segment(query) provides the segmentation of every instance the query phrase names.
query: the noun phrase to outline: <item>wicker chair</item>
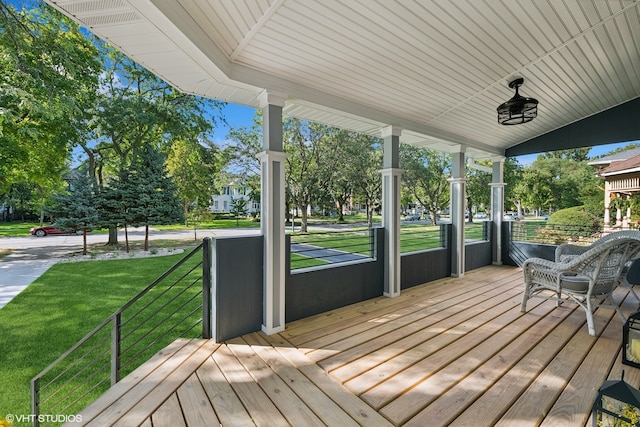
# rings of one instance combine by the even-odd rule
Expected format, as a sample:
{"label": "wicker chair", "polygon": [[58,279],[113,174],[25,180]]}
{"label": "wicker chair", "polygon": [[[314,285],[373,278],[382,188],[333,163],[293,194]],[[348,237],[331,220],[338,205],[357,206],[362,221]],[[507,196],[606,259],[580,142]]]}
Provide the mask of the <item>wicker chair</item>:
{"label": "wicker chair", "polygon": [[624,321],[624,316],[611,297],[613,291],[618,284],[620,275],[628,262],[640,253],[640,240],[633,238],[624,238],[620,239],[610,239],[592,247],[580,255],[574,257],[566,262],[555,262],[539,258],[528,259],[523,265],[525,288],[522,301],[521,311],[526,313],[526,305],[529,298],[538,297],[557,301],[558,306],[563,302],[575,303],[585,309],[589,334],[595,336],[595,330],[592,311],[597,307],[613,308]]}
{"label": "wicker chair", "polygon": [[[595,241],[590,245],[563,244],[558,246],[555,251],[555,262],[567,262],[590,249],[600,244],[607,242],[611,240],[629,238],[640,240],[640,231],[636,230],[623,230],[608,234]],[[628,282],[627,278],[627,274],[631,266],[640,256],[640,253],[639,255],[629,260],[626,264],[619,278],[619,285],[628,289],[635,299],[640,303],[640,297],[633,288],[634,285]]]}

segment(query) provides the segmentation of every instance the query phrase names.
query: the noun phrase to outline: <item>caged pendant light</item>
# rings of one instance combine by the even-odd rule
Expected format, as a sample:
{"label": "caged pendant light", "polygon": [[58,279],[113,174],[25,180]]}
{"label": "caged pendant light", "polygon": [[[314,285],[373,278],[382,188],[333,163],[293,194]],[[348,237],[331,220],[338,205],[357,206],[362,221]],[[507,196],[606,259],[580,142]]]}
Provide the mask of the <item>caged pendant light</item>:
{"label": "caged pendant light", "polygon": [[509,83],[510,88],[515,88],[515,95],[509,100],[500,105],[497,109],[498,115],[498,122],[503,125],[514,125],[528,122],[534,119],[537,115],[537,110],[538,100],[521,96],[518,92],[518,88],[523,84],[524,80],[523,78],[517,78]]}

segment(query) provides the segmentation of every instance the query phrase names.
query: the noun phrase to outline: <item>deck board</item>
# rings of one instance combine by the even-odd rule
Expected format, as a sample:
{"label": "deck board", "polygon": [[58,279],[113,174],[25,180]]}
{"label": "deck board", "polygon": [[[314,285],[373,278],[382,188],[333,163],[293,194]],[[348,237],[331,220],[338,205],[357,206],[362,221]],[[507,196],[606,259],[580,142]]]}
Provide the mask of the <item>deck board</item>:
{"label": "deck board", "polygon": [[[107,393],[83,413],[91,415],[86,424],[101,425],[96,421],[115,420],[122,424],[156,427],[170,424],[197,427],[202,425],[243,426],[255,425],[426,426],[485,426],[590,425],[590,410],[597,388],[607,379],[620,379],[623,369],[626,381],[637,388],[640,383],[640,370],[622,365],[620,351],[622,322],[613,310],[598,309],[594,315],[597,337],[588,336],[584,311],[569,303],[557,308],[554,302],[536,298],[529,300],[527,313],[521,313],[522,273],[518,267],[491,266],[466,273],[464,277],[443,279],[404,291],[396,298],[377,298],[287,324],[284,332],[268,336],[259,331],[217,345],[204,340],[174,343]],[[614,295],[626,315],[637,310],[637,303],[619,288]]]}

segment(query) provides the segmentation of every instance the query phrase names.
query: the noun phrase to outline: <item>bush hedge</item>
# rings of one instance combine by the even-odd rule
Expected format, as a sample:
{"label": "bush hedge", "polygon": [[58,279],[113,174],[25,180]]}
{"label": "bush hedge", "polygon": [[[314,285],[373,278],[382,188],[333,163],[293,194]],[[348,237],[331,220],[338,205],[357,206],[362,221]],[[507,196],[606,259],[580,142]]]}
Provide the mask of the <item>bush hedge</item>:
{"label": "bush hedge", "polygon": [[601,227],[601,218],[589,210],[584,206],[578,206],[560,210],[551,215],[544,230],[545,234],[553,235],[553,239],[558,243],[563,243],[569,240],[575,240],[584,237],[588,237],[599,231]]}

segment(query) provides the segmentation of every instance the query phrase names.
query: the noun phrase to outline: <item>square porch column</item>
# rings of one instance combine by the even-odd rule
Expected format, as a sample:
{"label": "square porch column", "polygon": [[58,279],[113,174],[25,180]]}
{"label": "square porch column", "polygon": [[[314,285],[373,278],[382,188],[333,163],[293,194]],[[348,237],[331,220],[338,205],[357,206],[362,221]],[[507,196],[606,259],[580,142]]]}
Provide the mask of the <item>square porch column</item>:
{"label": "square porch column", "polygon": [[495,265],[502,265],[502,227],[504,207],[504,156],[492,161],[492,183],[490,184],[491,190],[491,207],[492,235],[492,263]]}
{"label": "square porch column", "polygon": [[465,270],[465,215],[465,187],[466,181],[464,169],[465,159],[465,147],[460,146],[459,151],[451,154],[452,164],[450,183],[450,208],[452,227],[451,258],[452,263],[451,268],[452,276],[457,277],[463,277]]}
{"label": "square porch column", "polygon": [[389,126],[382,129],[381,135],[384,141],[383,169],[380,171],[382,175],[382,223],[385,235],[384,285],[384,296],[393,297],[400,295],[401,284],[400,251],[400,189],[401,171],[399,167],[399,141],[401,129],[394,126]]}
{"label": "square porch column", "polygon": [[263,152],[257,155],[261,163],[261,229],[264,240],[263,319],[262,330],[267,334],[272,334],[284,331],[285,327],[285,163],[287,155],[283,152],[282,129],[282,111],[285,100],[284,96],[266,92],[261,93],[259,98],[260,106],[263,111]]}

